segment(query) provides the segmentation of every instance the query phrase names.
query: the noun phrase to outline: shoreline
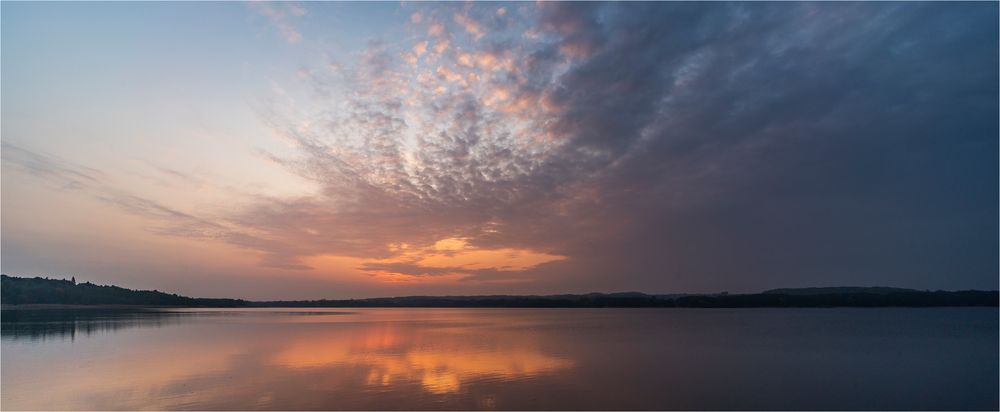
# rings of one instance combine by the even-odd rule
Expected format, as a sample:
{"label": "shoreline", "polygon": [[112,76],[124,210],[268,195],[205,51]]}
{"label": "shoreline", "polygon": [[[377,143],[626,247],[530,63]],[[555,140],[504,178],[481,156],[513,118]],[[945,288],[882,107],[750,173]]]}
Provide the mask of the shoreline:
{"label": "shoreline", "polygon": [[39,310],[90,309],[123,309],[148,310],[174,308],[181,308],[185,306],[141,305],[111,304],[95,304],[91,305],[77,304],[0,304],[0,310]]}
{"label": "shoreline", "polygon": [[176,309],[847,309],[851,308],[862,309],[908,308],[915,309],[950,308],[996,308],[996,305],[876,305],[872,306],[858,305],[806,306],[490,306],[486,305],[480,306],[347,306],[182,306],[146,305],[99,304],[88,305],[74,304],[0,304],[0,310],[5,311],[83,310],[113,310],[158,311]]}

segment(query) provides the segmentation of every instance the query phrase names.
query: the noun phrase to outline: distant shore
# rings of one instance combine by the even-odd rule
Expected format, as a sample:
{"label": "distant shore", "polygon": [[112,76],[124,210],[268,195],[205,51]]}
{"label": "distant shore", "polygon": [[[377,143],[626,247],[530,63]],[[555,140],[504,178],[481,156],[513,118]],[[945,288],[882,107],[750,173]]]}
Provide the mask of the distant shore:
{"label": "distant shore", "polygon": [[5,304],[0,304],[0,310],[65,310],[88,309],[119,309],[150,310],[161,309],[178,308],[178,306],[148,305],[116,304]]}
{"label": "distant shore", "polygon": [[0,279],[0,304],[3,310],[104,309],[151,310],[173,308],[235,308],[296,307],[301,308],[418,307],[441,308],[457,307],[532,308],[612,308],[616,307],[703,308],[905,307],[1000,307],[1000,294],[996,291],[932,291],[885,287],[825,287],[776,289],[750,294],[649,294],[637,292],[543,295],[426,296],[412,296],[357,299],[330,299],[287,301],[253,301],[223,298],[195,298],[153,290],[133,290],[111,285],[97,285],[87,282],[77,284],[74,280],[39,278],[25,278],[2,275]]}

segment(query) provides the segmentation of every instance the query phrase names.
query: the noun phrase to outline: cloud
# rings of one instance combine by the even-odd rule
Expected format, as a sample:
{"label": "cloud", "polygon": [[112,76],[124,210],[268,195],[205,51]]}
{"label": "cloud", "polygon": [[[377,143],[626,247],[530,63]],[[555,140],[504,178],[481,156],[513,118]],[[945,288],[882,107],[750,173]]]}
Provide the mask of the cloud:
{"label": "cloud", "polygon": [[520,272],[534,268],[547,263],[565,260],[564,256],[553,255],[526,250],[508,248],[490,249],[471,246],[466,238],[446,238],[437,241],[429,246],[413,247],[408,244],[397,244],[389,245],[389,250],[394,253],[391,257],[383,259],[372,259],[362,262],[360,269],[373,276],[380,278],[387,278],[395,281],[412,277],[440,276],[449,275],[458,279],[468,278],[485,273],[512,272]]}
{"label": "cloud", "polygon": [[[400,256],[385,245],[403,242],[426,247],[443,238],[461,237],[477,248],[528,250],[568,257],[545,267],[556,278],[570,272],[596,286],[689,289],[727,285],[815,283],[839,270],[841,281],[908,284],[932,281],[933,272],[963,266],[971,278],[994,272],[995,263],[978,257],[975,264],[958,256],[989,256],[989,231],[929,222],[977,220],[996,223],[989,206],[971,200],[995,198],[995,179],[957,184],[996,163],[996,78],[995,25],[977,16],[984,5],[810,4],[687,4],[543,3],[506,26],[473,17],[497,14],[484,6],[443,6],[437,14],[451,15],[462,32],[450,34],[441,23],[431,23],[430,36],[452,35],[452,54],[416,71],[434,73],[410,84],[411,75],[390,63],[365,75],[394,84],[386,89],[362,81],[354,92],[354,110],[305,138],[307,150],[286,165],[325,187],[324,194],[308,200],[313,215],[299,216],[285,204],[275,222],[251,212],[246,219],[302,245],[285,227],[317,226],[329,236],[297,253],[337,253],[371,258]],[[366,267],[429,275],[454,270],[394,263]],[[899,260],[925,253],[945,253],[936,265],[922,267]],[[911,236],[923,239],[881,256],[866,252]],[[966,164],[945,173],[929,172],[957,159]],[[540,32],[534,41],[519,40],[513,33]],[[944,239],[961,240],[969,249],[961,253]]]}
{"label": "cloud", "polygon": [[432,36],[440,36],[444,34],[445,30],[444,26],[442,24],[438,23],[432,23],[428,28],[428,34]]}
{"label": "cloud", "polygon": [[[390,281],[450,281],[454,287],[509,282],[530,291],[644,290],[655,291],[758,290],[770,287],[833,284],[877,284],[935,288],[996,287],[998,108],[997,4],[889,3],[545,3],[521,5],[502,14],[487,4],[433,4],[420,9],[416,39],[374,41],[339,70],[309,70],[303,75],[318,97],[304,106],[269,112],[264,120],[295,146],[294,154],[265,156],[320,188],[314,195],[281,199],[264,197],[205,216],[118,195],[110,203],[163,222],[173,235],[213,239],[262,253],[262,266],[319,271],[310,259],[327,256],[351,262],[359,273]],[[34,175],[91,187],[98,174],[68,165],[24,166],[45,161],[14,151],[11,156]]]}
{"label": "cloud", "polygon": [[418,57],[422,56],[427,50],[428,46],[428,41],[421,41],[423,42],[418,42],[415,46],[414,44],[413,50],[414,54]]}
{"label": "cloud", "polygon": [[291,44],[299,43],[302,39],[302,35],[293,22],[294,19],[303,17],[308,13],[303,4],[296,2],[279,2],[257,1],[250,1],[247,4],[250,9],[262,16],[266,18],[273,27],[284,40]]}
{"label": "cloud", "polygon": [[38,153],[7,142],[2,142],[0,146],[2,158],[7,164],[13,165],[28,173],[55,185],[59,188],[69,190],[86,188],[101,184],[107,179],[106,175],[99,170],[54,157]]}
{"label": "cloud", "polygon": [[468,15],[460,12],[453,14],[453,21],[463,28],[467,32],[472,35],[475,40],[478,40],[484,36],[484,29],[475,19]]}
{"label": "cloud", "polygon": [[[123,188],[107,172],[9,143],[2,142],[3,165],[9,165],[40,179],[58,190],[73,190],[99,201],[123,213],[142,218],[151,223],[150,231],[159,235],[228,243],[246,249],[263,252],[262,266],[296,270],[307,270],[311,268],[301,263],[292,249],[276,241],[251,234],[249,230],[210,213],[198,214],[181,210],[162,201],[145,196]],[[193,177],[170,169],[160,168],[162,172],[189,182]]]}

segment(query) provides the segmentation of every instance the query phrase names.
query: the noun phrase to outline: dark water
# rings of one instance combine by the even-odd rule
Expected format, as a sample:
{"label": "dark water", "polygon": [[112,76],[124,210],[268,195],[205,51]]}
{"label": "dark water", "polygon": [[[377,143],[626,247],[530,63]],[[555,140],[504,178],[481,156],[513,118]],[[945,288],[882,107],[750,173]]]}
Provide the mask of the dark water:
{"label": "dark water", "polygon": [[2,408],[13,409],[605,409],[998,409],[998,314],[996,308],[956,308],[922,309],[877,309],[270,309],[151,312],[97,311],[4,311],[2,317]]}

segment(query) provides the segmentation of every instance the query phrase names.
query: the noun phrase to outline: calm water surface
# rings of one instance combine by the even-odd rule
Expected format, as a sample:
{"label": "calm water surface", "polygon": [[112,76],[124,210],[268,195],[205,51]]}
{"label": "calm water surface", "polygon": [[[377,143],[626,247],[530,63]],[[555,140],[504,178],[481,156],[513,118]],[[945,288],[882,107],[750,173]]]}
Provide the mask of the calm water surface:
{"label": "calm water surface", "polygon": [[923,309],[284,309],[178,310],[160,313],[111,311],[4,311],[2,317],[2,409],[506,409],[998,409],[998,314],[996,308],[957,308]]}

